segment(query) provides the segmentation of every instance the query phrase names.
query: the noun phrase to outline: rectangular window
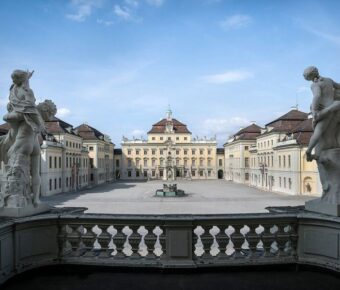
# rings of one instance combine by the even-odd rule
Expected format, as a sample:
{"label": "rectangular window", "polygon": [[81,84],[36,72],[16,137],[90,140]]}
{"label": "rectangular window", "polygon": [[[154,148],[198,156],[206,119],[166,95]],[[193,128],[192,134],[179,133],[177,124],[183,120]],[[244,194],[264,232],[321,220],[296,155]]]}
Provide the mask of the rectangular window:
{"label": "rectangular window", "polygon": [[49,167],[51,170],[52,166],[52,158],[50,155],[49,160]]}
{"label": "rectangular window", "polygon": [[160,150],[160,155],[163,155],[163,150]]}
{"label": "rectangular window", "polygon": [[119,167],[120,166],[120,162],[119,161],[121,160],[117,159],[116,162],[116,167]]}
{"label": "rectangular window", "polygon": [[279,156],[279,167],[281,167],[281,156]]}
{"label": "rectangular window", "polygon": [[203,170],[200,170],[199,173],[200,177],[203,177],[204,174]]}
{"label": "rectangular window", "polygon": [[160,177],[163,177],[163,170],[160,170]]}
{"label": "rectangular window", "polygon": [[152,150],[152,155],[155,155],[156,154],[156,150]]}
{"label": "rectangular window", "polygon": [[188,160],[186,158],[184,161],[184,166],[187,166],[188,164]]}
{"label": "rectangular window", "polygon": [[62,166],[62,160],[60,156],[59,158],[59,168],[63,167]]}
{"label": "rectangular window", "polygon": [[93,146],[90,146],[89,149],[89,151],[93,151],[94,150]]}
{"label": "rectangular window", "polygon": [[52,179],[50,179],[49,182],[49,190],[52,191]]}
{"label": "rectangular window", "polygon": [[163,140],[163,137],[160,137],[160,140]]}
{"label": "rectangular window", "polygon": [[249,150],[249,146],[245,146],[244,150],[245,148],[245,151],[247,151]]}
{"label": "rectangular window", "polygon": [[208,159],[208,165],[210,168],[211,164],[211,159]]}
{"label": "rectangular window", "polygon": [[184,150],[184,155],[187,155],[187,150]]}
{"label": "rectangular window", "polygon": [[208,170],[208,177],[211,177],[211,170]]}
{"label": "rectangular window", "polygon": [[245,181],[248,181],[249,179],[249,173],[245,173]]}
{"label": "rectangular window", "polygon": [[148,165],[148,160],[146,159],[144,159],[144,167],[147,167]]}
{"label": "rectangular window", "polygon": [[200,166],[203,166],[204,160],[202,159],[200,159]]}
{"label": "rectangular window", "polygon": [[140,174],[139,170],[136,170],[136,177],[139,177],[140,175]]}
{"label": "rectangular window", "polygon": [[154,159],[152,159],[152,166],[154,167],[156,164],[156,160]]}
{"label": "rectangular window", "polygon": [[286,167],[286,156],[284,154],[283,159],[283,167]]}
{"label": "rectangular window", "polygon": [[288,166],[290,169],[291,165],[291,155],[288,155]]}
{"label": "rectangular window", "polygon": [[221,159],[219,159],[219,165],[220,167],[223,166],[223,160]]}
{"label": "rectangular window", "polygon": [[56,191],[57,187],[57,179],[54,179],[54,188]]}
{"label": "rectangular window", "polygon": [[245,168],[249,168],[249,159],[247,156],[245,159]]}
{"label": "rectangular window", "polygon": [[192,155],[195,155],[196,152],[195,149],[190,150],[192,151]]}
{"label": "rectangular window", "polygon": [[155,177],[156,173],[155,170],[152,170],[152,177]]}
{"label": "rectangular window", "polygon": [[155,137],[152,137],[153,142],[155,139]]}
{"label": "rectangular window", "polygon": [[194,170],[192,170],[191,174],[194,178],[195,177],[196,171]]}
{"label": "rectangular window", "polygon": [[131,177],[131,170],[128,170],[128,177]]}
{"label": "rectangular window", "polygon": [[144,155],[147,155],[147,150],[144,150]]}
{"label": "rectangular window", "polygon": [[187,141],[187,137],[184,137],[184,140]]}
{"label": "rectangular window", "polygon": [[200,155],[203,155],[204,154],[204,150],[200,150]]}
{"label": "rectangular window", "polygon": [[132,165],[132,160],[130,159],[128,159],[128,167],[131,167]]}
{"label": "rectangular window", "polygon": [[128,150],[127,153],[129,155],[131,155],[131,150]]}
{"label": "rectangular window", "polygon": [[59,178],[59,188],[61,188],[61,178]]}
{"label": "rectangular window", "polygon": [[136,150],[136,155],[139,155],[140,151],[141,150]]}

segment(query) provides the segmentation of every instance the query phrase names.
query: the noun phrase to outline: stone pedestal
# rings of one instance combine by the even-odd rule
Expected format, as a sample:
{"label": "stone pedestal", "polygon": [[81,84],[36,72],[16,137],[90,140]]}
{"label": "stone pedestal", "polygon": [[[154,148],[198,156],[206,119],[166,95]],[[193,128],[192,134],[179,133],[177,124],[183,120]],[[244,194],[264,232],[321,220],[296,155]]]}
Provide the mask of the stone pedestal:
{"label": "stone pedestal", "polygon": [[340,217],[340,204],[334,204],[323,201],[321,198],[319,198],[314,200],[308,201],[305,204],[305,209],[309,211],[316,212],[324,214],[333,216]]}
{"label": "stone pedestal", "polygon": [[323,189],[322,197],[305,203],[305,209],[311,211],[325,214],[335,216],[340,216],[340,148],[336,148],[334,149],[322,150],[319,157],[317,161],[320,177]]}
{"label": "stone pedestal", "polygon": [[42,203],[35,207],[32,203],[24,207],[20,207],[8,208],[9,207],[0,208],[0,217],[14,217],[14,218],[30,216],[39,214],[50,211],[52,207],[47,204],[43,203]]}

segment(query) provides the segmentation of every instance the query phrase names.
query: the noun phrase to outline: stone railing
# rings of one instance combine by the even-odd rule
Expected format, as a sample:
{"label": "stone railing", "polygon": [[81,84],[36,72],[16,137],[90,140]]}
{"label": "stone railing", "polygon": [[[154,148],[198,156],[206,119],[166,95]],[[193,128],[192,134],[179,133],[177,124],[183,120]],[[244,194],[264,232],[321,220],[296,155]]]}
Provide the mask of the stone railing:
{"label": "stone railing", "polygon": [[16,274],[32,268],[53,264],[103,265],[117,267],[190,268],[228,266],[254,266],[284,264],[309,264],[340,271],[340,219],[303,211],[279,211],[261,214],[217,215],[111,215],[83,214],[83,209],[56,209],[49,213],[21,219],[3,219],[0,225],[0,283]]}

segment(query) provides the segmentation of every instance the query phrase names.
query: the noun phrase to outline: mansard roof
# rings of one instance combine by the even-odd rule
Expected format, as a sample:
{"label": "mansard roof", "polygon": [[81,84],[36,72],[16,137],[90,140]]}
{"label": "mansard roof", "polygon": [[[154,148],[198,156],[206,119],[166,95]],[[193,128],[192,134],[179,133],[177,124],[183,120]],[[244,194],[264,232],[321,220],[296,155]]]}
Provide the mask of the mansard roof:
{"label": "mansard roof", "polygon": [[253,123],[247,127],[240,130],[235,134],[234,133],[235,140],[255,140],[257,136],[259,136],[261,133],[261,127]]}
{"label": "mansard roof", "polygon": [[81,124],[80,126],[76,127],[76,129],[79,135],[85,140],[104,140],[105,135],[101,132],[93,127],[92,127],[87,124]]}
{"label": "mansard roof", "polygon": [[78,136],[74,129],[72,125],[56,117],[52,117],[50,120],[46,121],[45,122],[46,131],[50,134],[66,133]]}
{"label": "mansard roof", "polygon": [[[165,118],[160,121],[152,125],[152,129],[147,133],[165,133],[166,129],[167,118],[166,120]],[[172,118],[174,119],[171,119],[173,125],[173,129],[175,133],[186,133],[191,134],[191,132],[187,129],[187,125],[186,125],[182,123],[176,119]]]}
{"label": "mansard roof", "polygon": [[274,126],[272,127],[279,126],[283,123],[288,123],[291,121],[303,121],[307,119],[308,117],[308,113],[303,112],[296,109],[294,109],[265,125],[268,126]]}

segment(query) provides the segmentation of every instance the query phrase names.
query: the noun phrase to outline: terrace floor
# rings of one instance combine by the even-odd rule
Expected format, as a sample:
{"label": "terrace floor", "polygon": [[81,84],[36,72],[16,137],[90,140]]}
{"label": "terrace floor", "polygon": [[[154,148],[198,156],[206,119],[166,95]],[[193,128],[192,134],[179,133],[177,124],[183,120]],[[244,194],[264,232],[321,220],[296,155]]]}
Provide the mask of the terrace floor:
{"label": "terrace floor", "polygon": [[91,189],[73,193],[64,193],[49,197],[44,197],[43,200],[56,207],[88,207],[87,213],[130,214],[216,214],[239,213],[256,213],[267,212],[264,207],[271,206],[292,206],[303,205],[306,201],[316,197],[304,196],[294,196],[264,191],[249,187],[241,184],[237,184],[222,180],[194,181],[181,180],[176,182],[179,189],[184,189],[188,196],[183,197],[154,197],[156,189],[162,188],[163,181],[132,182],[122,181],[109,184],[105,184]]}

